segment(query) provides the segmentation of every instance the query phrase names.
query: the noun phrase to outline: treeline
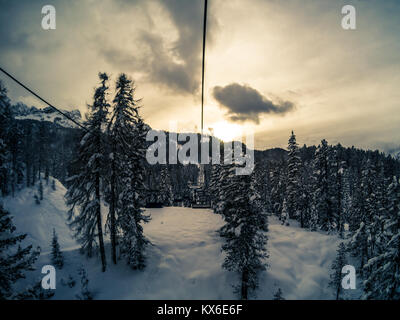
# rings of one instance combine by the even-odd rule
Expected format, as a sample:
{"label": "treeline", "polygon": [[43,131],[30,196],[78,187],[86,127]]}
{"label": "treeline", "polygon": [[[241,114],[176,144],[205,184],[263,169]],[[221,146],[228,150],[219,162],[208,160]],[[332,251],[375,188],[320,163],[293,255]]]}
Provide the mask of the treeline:
{"label": "treeline", "polygon": [[[267,160],[259,157],[250,179],[243,187],[236,181],[244,178],[227,179],[227,165],[213,165],[210,185],[211,197],[214,211],[223,215],[228,224],[240,230],[252,230],[253,235],[258,234],[253,230],[263,230],[265,223],[259,223],[251,206],[262,207],[264,212],[279,217],[282,224],[288,225],[291,219],[297,220],[302,228],[306,228],[312,231],[324,231],[348,240],[346,250],[353,256],[359,258],[358,273],[364,280],[364,298],[375,299],[400,299],[400,208],[399,161],[376,151],[365,151],[352,148],[344,148],[340,144],[333,146],[322,140],[320,146],[299,148],[293,131],[288,142],[288,153],[283,153],[281,157]],[[257,256],[242,244],[235,245],[243,249],[242,253],[248,263]],[[247,214],[241,214],[241,204],[235,200],[245,197],[250,198],[248,205]],[[231,232],[228,236],[223,233],[229,242],[240,234]],[[231,218],[240,215],[239,222],[231,223]],[[243,278],[246,271],[241,263],[242,268],[240,272]],[[247,287],[254,288],[251,281],[247,281]],[[262,246],[252,246],[261,252]],[[259,245],[263,242],[252,239],[255,243]],[[247,224],[251,220],[251,229]]]}
{"label": "treeline", "polygon": [[0,195],[5,196],[10,195],[14,196],[16,191],[22,188],[34,186],[42,182],[49,183],[49,177],[52,176],[64,183],[71,172],[70,164],[75,157],[79,140],[80,131],[76,129],[66,128],[59,125],[44,121],[37,121],[28,119],[22,120],[15,119],[14,114],[14,108],[11,104],[5,88],[0,81]]}

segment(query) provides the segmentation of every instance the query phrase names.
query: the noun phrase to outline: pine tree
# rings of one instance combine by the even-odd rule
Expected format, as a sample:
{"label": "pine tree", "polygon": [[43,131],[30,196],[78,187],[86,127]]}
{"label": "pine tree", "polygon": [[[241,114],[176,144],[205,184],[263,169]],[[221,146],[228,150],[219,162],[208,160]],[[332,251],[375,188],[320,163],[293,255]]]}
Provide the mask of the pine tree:
{"label": "pine tree", "polygon": [[340,220],[339,225],[340,223],[339,236],[344,239],[344,227],[345,223],[348,223],[350,219],[351,208],[352,204],[350,184],[350,170],[344,165],[346,164],[342,164],[342,172],[340,173],[341,181],[341,186],[342,191],[340,207]]}
{"label": "pine tree", "polygon": [[330,232],[336,229],[335,215],[332,203],[332,195],[330,186],[331,181],[331,167],[330,169],[331,150],[326,140],[322,140],[315,153],[314,168],[314,184],[312,218],[312,229],[318,228],[315,224],[316,216],[318,216],[318,227],[324,231]]}
{"label": "pine tree", "polygon": [[278,288],[277,292],[274,295],[273,301],[274,300],[285,300],[283,296],[283,294],[281,288]]}
{"label": "pine tree", "polygon": [[[95,90],[93,105],[89,106],[91,112],[87,115],[86,128],[89,130],[84,135],[80,143],[77,162],[75,162],[78,173],[69,179],[70,183],[66,196],[68,205],[70,206],[69,216],[71,228],[75,231],[75,235],[82,246],[82,250],[90,257],[93,253],[93,248],[97,245],[96,238],[97,237],[100,250],[102,265],[102,271],[106,271],[106,261],[102,226],[101,203],[102,198],[100,193],[102,188],[105,164],[105,145],[103,129],[107,122],[107,109],[106,96],[108,75],[100,73],[101,86]],[[75,208],[80,212],[75,216]]]}
{"label": "pine tree", "polygon": [[42,180],[43,179],[39,178],[38,191],[39,196],[39,200],[42,201],[43,199],[43,185]]}
{"label": "pine tree", "polygon": [[289,152],[288,151],[287,170],[287,175],[286,198],[286,202],[289,218],[294,219],[298,219],[302,228],[304,227],[304,221],[302,213],[300,209],[301,204],[300,203],[302,191],[301,190],[300,176],[301,172],[301,165],[302,165],[300,157],[298,145],[296,141],[296,137],[293,131],[288,142],[288,146]]}
{"label": "pine tree", "polygon": [[23,143],[22,145],[23,138],[23,134],[21,124],[17,122],[12,118],[9,126],[9,130],[7,134],[9,138],[5,141],[10,154],[9,175],[9,183],[11,191],[11,195],[14,197],[16,192],[19,188],[23,181],[23,176],[24,166],[22,156],[22,151]]}
{"label": "pine tree", "polygon": [[287,178],[286,169],[286,164],[283,160],[278,162],[274,162],[269,173],[269,179],[271,186],[270,197],[272,210],[277,217],[280,217],[285,196],[286,192],[286,176]]}
{"label": "pine tree", "polygon": [[93,298],[93,296],[89,289],[88,284],[89,284],[89,280],[87,276],[87,273],[84,267],[82,265],[78,270],[78,274],[81,278],[80,282],[81,284],[81,290],[80,294],[77,294],[76,297],[81,300],[92,300]]}
{"label": "pine tree", "polygon": [[8,195],[9,191],[10,169],[11,155],[8,149],[7,142],[9,140],[10,126],[13,120],[10,107],[10,103],[7,95],[7,91],[0,80],[0,191],[3,196]]}
{"label": "pine tree", "polygon": [[58,238],[54,228],[53,229],[53,234],[51,246],[52,247],[51,254],[51,260],[53,264],[54,265],[60,269],[62,269],[62,268],[64,264],[64,259],[62,251],[60,250],[60,246],[58,242]]}
{"label": "pine tree", "polygon": [[171,180],[169,172],[167,167],[162,167],[160,173],[160,190],[161,202],[166,206],[171,206],[173,202],[173,196]]}
{"label": "pine tree", "polygon": [[40,253],[39,248],[36,250],[32,250],[32,245],[22,248],[18,245],[18,249],[14,247],[26,237],[26,234],[18,235],[13,235],[16,229],[8,212],[3,207],[0,203],[0,281],[0,300],[12,298],[13,290],[13,285],[18,279],[25,278],[24,272],[27,271],[34,270],[33,265]]}
{"label": "pine tree", "polygon": [[211,205],[214,211],[214,213],[220,213],[219,207],[220,199],[220,185],[219,181],[221,172],[221,165],[219,164],[213,164],[211,168],[211,175],[209,187],[209,191],[211,196]]}
{"label": "pine tree", "polygon": [[388,201],[384,221],[384,228],[382,233],[377,236],[383,239],[381,243],[385,245],[380,253],[369,259],[368,263],[363,267],[368,271],[368,275],[364,283],[364,299],[400,300],[400,180],[394,177],[387,190],[387,197]]}
{"label": "pine tree", "polygon": [[273,212],[270,199],[270,186],[268,176],[268,171],[264,163],[256,163],[253,171],[251,177],[251,187],[254,192],[254,205],[258,206],[259,210],[265,211],[264,212],[269,215]]}
{"label": "pine tree", "polygon": [[283,203],[282,210],[280,218],[281,224],[284,225],[288,226],[290,225],[289,221],[289,217],[287,205],[286,199],[284,199]]}
{"label": "pine tree", "polygon": [[302,166],[301,179],[301,193],[299,201],[300,210],[303,218],[303,227],[310,229],[311,227],[312,203],[312,198],[313,200],[312,193],[313,188],[312,181],[312,173],[311,166],[309,162],[305,161],[304,165]]}
{"label": "pine tree", "polygon": [[268,257],[266,249],[267,237],[264,233],[268,230],[267,215],[262,211],[258,210],[258,207],[253,205],[254,195],[250,182],[250,176],[247,175],[241,176],[235,174],[235,167],[226,164],[222,168],[224,180],[220,180],[221,184],[222,215],[226,223],[220,230],[220,234],[224,239],[225,243],[222,247],[226,254],[223,266],[227,270],[239,273],[241,284],[235,288],[240,294],[240,299],[248,299],[250,289],[255,290],[258,286],[258,272],[263,270],[267,267],[264,259]]}
{"label": "pine tree", "polygon": [[361,183],[359,189],[359,193],[357,196],[362,198],[357,199],[354,203],[359,208],[355,208],[355,212],[357,215],[357,222],[360,224],[357,230],[353,231],[352,238],[349,244],[353,255],[360,257],[360,266],[359,271],[361,274],[368,273],[368,270],[364,267],[368,260],[375,254],[376,230],[376,226],[374,223],[380,214],[383,208],[382,198],[378,194],[379,189],[377,184],[378,182],[378,177],[376,167],[370,158],[363,162],[364,169],[362,170]]}
{"label": "pine tree", "polygon": [[345,265],[347,265],[346,258],[346,251],[347,251],[346,247],[343,242],[341,242],[337,251],[337,255],[332,265],[331,270],[332,268],[332,273],[330,276],[331,282],[330,280],[329,286],[333,288],[335,291],[336,296],[336,300],[340,300],[340,295],[342,291],[342,284],[341,286],[342,278],[342,270]]}
{"label": "pine tree", "polygon": [[121,254],[133,269],[143,269],[145,266],[144,250],[149,241],[144,237],[142,223],[146,223],[150,220],[149,216],[145,215],[141,205],[145,190],[144,182],[145,166],[145,157],[147,128],[139,114],[139,101],[134,99],[134,90],[133,81],[127,78],[126,74],[121,74],[118,79],[116,86],[117,91],[113,101],[114,108],[109,128],[109,135],[114,143],[115,153],[113,156],[115,167],[115,178],[116,190],[120,196],[117,199],[115,208],[117,213],[117,226],[121,235],[119,243],[121,248]]}
{"label": "pine tree", "polygon": [[8,179],[8,164],[9,154],[6,146],[1,137],[0,140],[0,196],[4,196],[7,194],[8,188],[7,177]]}

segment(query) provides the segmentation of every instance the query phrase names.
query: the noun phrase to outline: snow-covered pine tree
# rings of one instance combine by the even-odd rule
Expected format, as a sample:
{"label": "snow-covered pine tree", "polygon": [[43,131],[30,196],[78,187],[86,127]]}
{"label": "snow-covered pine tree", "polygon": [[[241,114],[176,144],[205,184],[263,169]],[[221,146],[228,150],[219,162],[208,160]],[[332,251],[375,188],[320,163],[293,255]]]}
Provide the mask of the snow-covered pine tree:
{"label": "snow-covered pine tree", "polygon": [[220,194],[220,183],[221,165],[219,164],[212,164],[211,169],[211,174],[209,187],[209,191],[211,198],[211,205],[214,211],[214,213],[221,213],[219,212]]}
{"label": "snow-covered pine tree", "polygon": [[284,197],[286,193],[286,176],[285,169],[286,165],[284,161],[274,162],[269,173],[269,179],[271,186],[270,198],[272,210],[276,216],[280,217],[281,214]]}
{"label": "snow-covered pine tree", "polygon": [[273,301],[274,300],[285,300],[285,297],[284,299],[283,294],[281,288],[278,288],[278,289],[274,295]]}
{"label": "snow-covered pine tree", "polygon": [[364,282],[364,299],[396,300],[400,300],[400,180],[395,176],[387,190],[387,206],[384,221],[384,229],[382,233],[377,234],[377,238],[383,238],[378,241],[384,245],[380,253],[370,259],[364,268],[368,271],[366,280]]}
{"label": "snow-covered pine tree", "polygon": [[[78,173],[69,179],[70,183],[66,195],[67,203],[70,207],[69,216],[71,228],[75,231],[75,235],[82,246],[82,250],[89,256],[92,256],[94,247],[97,245],[96,238],[97,237],[99,246],[103,273],[106,269],[106,261],[103,234],[101,208],[101,194],[104,172],[104,168],[106,168],[105,149],[105,145],[103,129],[107,122],[108,105],[106,101],[106,92],[108,88],[106,84],[108,77],[105,73],[100,73],[99,77],[101,81],[101,85],[95,90],[93,104],[89,106],[89,113],[85,125],[88,130],[84,135],[80,143],[76,164]],[[77,216],[75,213],[76,208],[78,212]]]}
{"label": "snow-covered pine tree", "polygon": [[7,184],[8,172],[8,162],[9,154],[6,146],[2,138],[0,136],[0,197],[6,195],[7,193],[8,188]]}
{"label": "snow-covered pine tree", "polygon": [[289,215],[288,213],[287,202],[285,198],[283,202],[282,209],[280,219],[282,225],[290,226],[289,219]]}
{"label": "snow-covered pine tree", "polygon": [[300,210],[301,204],[300,202],[302,193],[300,180],[301,176],[301,168],[302,164],[299,151],[298,145],[296,141],[296,137],[293,131],[292,132],[288,142],[288,147],[287,174],[286,198],[286,202],[289,218],[299,220],[302,228],[304,227],[304,221],[302,213],[302,210]]}
{"label": "snow-covered pine tree", "polygon": [[9,186],[11,190],[11,194],[14,198],[16,192],[23,181],[24,175],[24,166],[22,156],[22,146],[23,134],[20,122],[19,124],[12,116],[8,128],[6,143],[10,154],[9,175]]}
{"label": "snow-covered pine tree", "polygon": [[340,230],[339,231],[339,235],[342,239],[344,236],[345,231],[344,229],[344,225],[349,222],[351,210],[352,202],[350,184],[350,171],[348,167],[343,163],[342,164],[342,170],[340,173],[341,180],[342,192],[340,207],[340,222],[342,225]]}
{"label": "snow-covered pine tree", "polygon": [[311,224],[311,220],[312,198],[313,200],[312,193],[313,187],[312,183],[313,179],[312,174],[312,165],[310,165],[310,161],[305,161],[302,167],[301,176],[301,193],[299,201],[300,209],[303,219],[303,228],[310,228]]}
{"label": "snow-covered pine tree", "polygon": [[371,245],[370,252],[371,256],[376,256],[383,252],[387,239],[381,236],[384,232],[385,222],[387,210],[388,202],[386,195],[388,187],[391,181],[385,178],[384,167],[382,161],[378,161],[376,168],[376,176],[374,186],[375,189],[374,194],[374,200],[375,212],[373,215],[371,225],[369,228],[369,232],[371,239]]}
{"label": "snow-covered pine tree", "polygon": [[9,214],[9,212],[4,209],[0,202],[0,300],[12,298],[13,292],[13,285],[18,279],[25,278],[24,272],[27,271],[34,270],[33,265],[40,253],[39,247],[37,250],[32,250],[32,245],[22,248],[18,245],[18,249],[14,247],[26,237],[26,234],[18,235],[13,235],[16,229]]}
{"label": "snow-covered pine tree", "polygon": [[363,162],[363,166],[360,189],[360,193],[361,199],[357,199],[357,201],[353,204],[361,206],[354,212],[358,214],[359,228],[352,233],[352,238],[349,244],[352,253],[360,258],[360,265],[359,272],[362,274],[369,271],[364,266],[367,262],[375,253],[375,245],[376,231],[374,227],[374,217],[379,216],[383,208],[382,207],[382,199],[379,199],[377,191],[378,191],[377,182],[377,173],[375,164],[369,158]]}
{"label": "snow-covered pine tree", "polygon": [[267,215],[262,211],[258,210],[257,206],[252,205],[252,200],[254,195],[251,189],[250,179],[249,175],[236,176],[235,167],[231,165],[223,165],[220,170],[223,171],[224,181],[221,180],[221,200],[223,203],[221,212],[226,223],[220,230],[220,234],[224,239],[225,243],[222,247],[226,254],[223,266],[227,270],[239,273],[241,284],[235,288],[240,295],[240,299],[248,299],[250,291],[254,291],[258,286],[258,272],[266,269],[266,266],[264,259],[268,257],[266,249],[267,237],[264,232],[268,230]]}
{"label": "snow-covered pine tree", "polygon": [[14,196],[17,189],[22,183],[24,179],[24,165],[22,155],[23,143],[22,145],[23,135],[21,124],[16,121],[13,114],[9,98],[7,96],[7,91],[0,80],[0,140],[2,140],[2,145],[3,151],[0,151],[2,154],[0,161],[0,173],[2,176],[0,180],[1,193],[6,196],[10,193]]}
{"label": "snow-covered pine tree", "polygon": [[121,250],[121,255],[125,258],[127,263],[134,269],[143,269],[145,266],[145,261],[144,250],[148,240],[144,237],[142,223],[146,223],[150,220],[149,216],[145,215],[141,205],[145,190],[144,181],[146,140],[147,128],[139,114],[139,100],[134,99],[135,88],[132,81],[125,74],[121,74],[118,79],[116,86],[117,91],[113,101],[114,107],[109,128],[109,135],[114,143],[116,153],[114,153],[116,190],[120,193],[116,205],[117,217],[117,225],[121,235],[119,243]]}
{"label": "snow-covered pine tree", "polygon": [[342,270],[345,265],[347,265],[346,254],[347,249],[343,242],[341,242],[337,251],[337,255],[331,266],[332,272],[330,276],[331,282],[330,280],[329,286],[335,290],[336,298],[336,300],[340,300],[340,295],[342,291],[342,283],[341,285],[343,275]]}
{"label": "snow-covered pine tree", "polygon": [[38,190],[39,200],[42,201],[43,199],[43,185],[41,177],[39,179]]}
{"label": "snow-covered pine tree", "polygon": [[0,191],[2,196],[8,195],[9,191],[10,167],[10,161],[11,157],[10,153],[6,144],[9,138],[9,126],[13,120],[10,108],[10,104],[9,100],[7,96],[7,91],[0,80]]}
{"label": "snow-covered pine tree", "polygon": [[86,270],[85,269],[82,265],[78,270],[78,274],[81,278],[80,280],[81,286],[81,290],[80,294],[77,294],[76,297],[80,300],[92,300],[93,298],[93,296],[88,287],[89,281]]}
{"label": "snow-covered pine tree", "polygon": [[51,254],[51,260],[53,264],[54,265],[60,269],[62,269],[62,268],[64,264],[64,259],[62,251],[60,250],[60,246],[58,242],[58,237],[54,228],[53,229],[53,233],[51,247],[52,247]]}
{"label": "snow-covered pine tree", "polygon": [[331,163],[331,173],[330,193],[332,194],[331,201],[332,208],[334,213],[336,229],[339,235],[342,239],[344,235],[344,230],[345,216],[346,214],[344,206],[345,201],[344,200],[345,194],[344,190],[346,181],[344,176],[346,168],[346,162],[342,160],[344,151],[342,146],[339,143],[334,149],[332,156]]}
{"label": "snow-covered pine tree", "polygon": [[268,171],[264,163],[256,163],[253,171],[251,177],[251,182],[252,188],[255,192],[256,197],[254,203],[255,205],[259,206],[260,210],[264,210],[267,214],[271,214],[273,210],[272,209],[270,198],[270,188],[268,176]]}
{"label": "snow-covered pine tree", "polygon": [[316,229],[315,220],[318,215],[318,227],[324,231],[332,232],[335,228],[335,218],[332,206],[332,199],[330,191],[331,190],[330,185],[331,180],[330,177],[330,155],[331,151],[330,147],[325,139],[323,139],[317,149],[315,154],[314,163],[314,184],[312,216],[312,230]]}
{"label": "snow-covered pine tree", "polygon": [[160,172],[160,189],[161,203],[166,206],[171,206],[173,202],[173,198],[172,185],[170,175],[167,166],[162,166]]}

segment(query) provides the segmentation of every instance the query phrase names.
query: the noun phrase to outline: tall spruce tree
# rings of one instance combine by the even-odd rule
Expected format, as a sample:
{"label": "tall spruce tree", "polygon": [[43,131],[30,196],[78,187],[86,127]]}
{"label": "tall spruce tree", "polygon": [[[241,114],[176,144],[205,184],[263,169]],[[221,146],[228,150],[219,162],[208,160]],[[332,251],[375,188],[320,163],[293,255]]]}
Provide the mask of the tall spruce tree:
{"label": "tall spruce tree", "polygon": [[26,238],[26,234],[16,235],[14,233],[16,229],[9,214],[9,212],[4,209],[0,202],[0,300],[9,299],[13,296],[13,285],[18,279],[25,278],[24,272],[27,271],[34,270],[33,265],[40,253],[39,248],[36,250],[32,250],[32,245],[22,248],[19,244],[17,248],[14,247]]}
{"label": "tall spruce tree", "polygon": [[212,164],[211,169],[211,175],[210,179],[209,190],[211,198],[211,205],[214,211],[214,213],[218,213],[220,212],[219,208],[220,198],[220,185],[219,181],[221,172],[221,165],[219,164]]}
{"label": "tall spruce tree", "polygon": [[8,194],[9,190],[10,161],[11,157],[9,150],[7,146],[7,141],[9,140],[9,136],[10,124],[12,123],[13,119],[11,112],[9,100],[7,96],[7,91],[0,80],[0,193],[4,196]]}
{"label": "tall spruce tree", "polygon": [[167,206],[171,206],[173,202],[173,197],[172,184],[170,174],[167,166],[163,166],[161,169],[160,174],[160,198],[161,196],[160,202],[164,204],[163,205]]}
{"label": "tall spruce tree", "polygon": [[143,269],[145,265],[144,249],[148,242],[143,233],[142,223],[147,223],[150,219],[141,207],[143,200],[145,190],[144,181],[146,140],[147,128],[139,114],[139,100],[135,100],[134,96],[135,88],[132,81],[125,74],[121,74],[118,79],[116,85],[116,93],[113,103],[113,110],[109,130],[109,134],[114,144],[116,153],[114,154],[115,168],[115,177],[116,189],[118,197],[116,202],[117,222],[117,226],[120,234],[119,245],[120,243],[121,254],[129,265],[134,269]]}
{"label": "tall spruce tree", "polygon": [[236,287],[241,299],[248,299],[250,291],[254,291],[258,286],[258,272],[266,269],[266,266],[264,259],[268,257],[266,248],[267,238],[265,233],[268,229],[267,217],[266,213],[253,204],[255,194],[250,182],[250,176],[246,175],[241,176],[236,175],[235,168],[231,165],[225,165],[221,167],[222,171],[220,182],[222,209],[222,214],[226,223],[220,230],[220,234],[224,239],[225,243],[222,247],[226,254],[223,266],[225,269],[238,273],[240,278],[240,285]]}
{"label": "tall spruce tree", "polygon": [[280,219],[282,225],[289,226],[290,224],[289,219],[289,215],[288,211],[287,202],[285,198],[283,202],[281,214],[279,219]]}
{"label": "tall spruce tree", "polygon": [[332,232],[336,226],[334,213],[332,205],[332,196],[330,184],[331,180],[330,156],[331,150],[326,140],[322,140],[316,151],[314,161],[314,188],[313,197],[312,228],[314,231],[317,227],[315,221],[318,215],[318,227],[324,231]]}
{"label": "tall spruce tree", "polygon": [[51,245],[52,249],[51,250],[51,260],[54,265],[60,269],[62,269],[64,265],[64,259],[62,251],[60,250],[60,246],[58,242],[58,237],[54,228],[53,229],[53,233]]}
{"label": "tall spruce tree", "polygon": [[359,194],[362,197],[354,204],[359,206],[355,212],[358,215],[357,218],[359,226],[352,234],[352,238],[349,244],[352,253],[360,258],[360,263],[359,272],[362,274],[369,271],[364,267],[368,260],[374,255],[375,245],[375,231],[373,227],[374,216],[378,215],[381,212],[379,207],[383,204],[378,200],[377,193],[377,173],[375,164],[370,159],[366,159],[363,163],[363,167]]}
{"label": "tall spruce tree", "polygon": [[346,251],[347,251],[346,247],[343,242],[341,242],[337,251],[337,255],[335,259],[332,264],[332,272],[330,276],[331,282],[330,280],[329,286],[333,288],[335,291],[336,296],[336,300],[340,300],[340,295],[342,292],[342,283],[341,285],[343,275],[342,272],[343,267],[347,264],[346,257]]}
{"label": "tall spruce tree", "polygon": [[[102,199],[101,195],[102,183],[104,183],[104,168],[106,167],[105,148],[106,143],[103,130],[107,123],[108,105],[106,101],[107,84],[108,76],[104,73],[99,73],[101,84],[95,91],[93,104],[89,106],[89,113],[85,124],[88,131],[84,134],[79,147],[78,158],[76,164],[78,173],[69,179],[70,183],[67,193],[66,192],[67,203],[70,207],[69,216],[71,228],[75,231],[75,235],[82,246],[82,250],[91,257],[95,246],[99,245],[103,273],[106,269],[106,261],[103,234],[101,207],[101,203]],[[78,213],[74,214],[76,208]],[[96,241],[97,236],[98,244]]]}
{"label": "tall spruce tree", "polygon": [[296,141],[296,137],[293,131],[288,142],[288,147],[287,174],[286,198],[286,202],[289,218],[294,219],[298,219],[302,228],[304,227],[304,219],[301,208],[301,198],[302,194],[301,187],[301,167],[302,165],[298,145]]}
{"label": "tall spruce tree", "polygon": [[7,188],[8,168],[8,162],[9,154],[6,146],[2,138],[0,138],[0,196],[5,196],[7,193],[8,188]]}
{"label": "tall spruce tree", "polygon": [[[383,245],[380,252],[370,258],[368,262],[364,267],[367,271],[366,279],[364,282],[364,299],[396,300],[400,300],[400,180],[395,176],[387,190],[387,202],[386,213],[384,216],[384,229],[376,236],[382,240],[378,241]],[[378,215],[375,219],[379,219]]]}

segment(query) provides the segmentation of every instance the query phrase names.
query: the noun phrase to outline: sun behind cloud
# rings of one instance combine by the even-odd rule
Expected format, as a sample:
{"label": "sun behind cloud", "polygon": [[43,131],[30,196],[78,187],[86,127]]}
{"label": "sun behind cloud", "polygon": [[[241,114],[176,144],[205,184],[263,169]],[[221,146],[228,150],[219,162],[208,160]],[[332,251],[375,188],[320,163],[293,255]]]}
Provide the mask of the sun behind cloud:
{"label": "sun behind cloud", "polygon": [[211,127],[213,132],[213,135],[222,140],[225,142],[228,142],[241,137],[242,135],[242,129],[243,129],[241,125],[232,123],[225,121],[215,122]]}

